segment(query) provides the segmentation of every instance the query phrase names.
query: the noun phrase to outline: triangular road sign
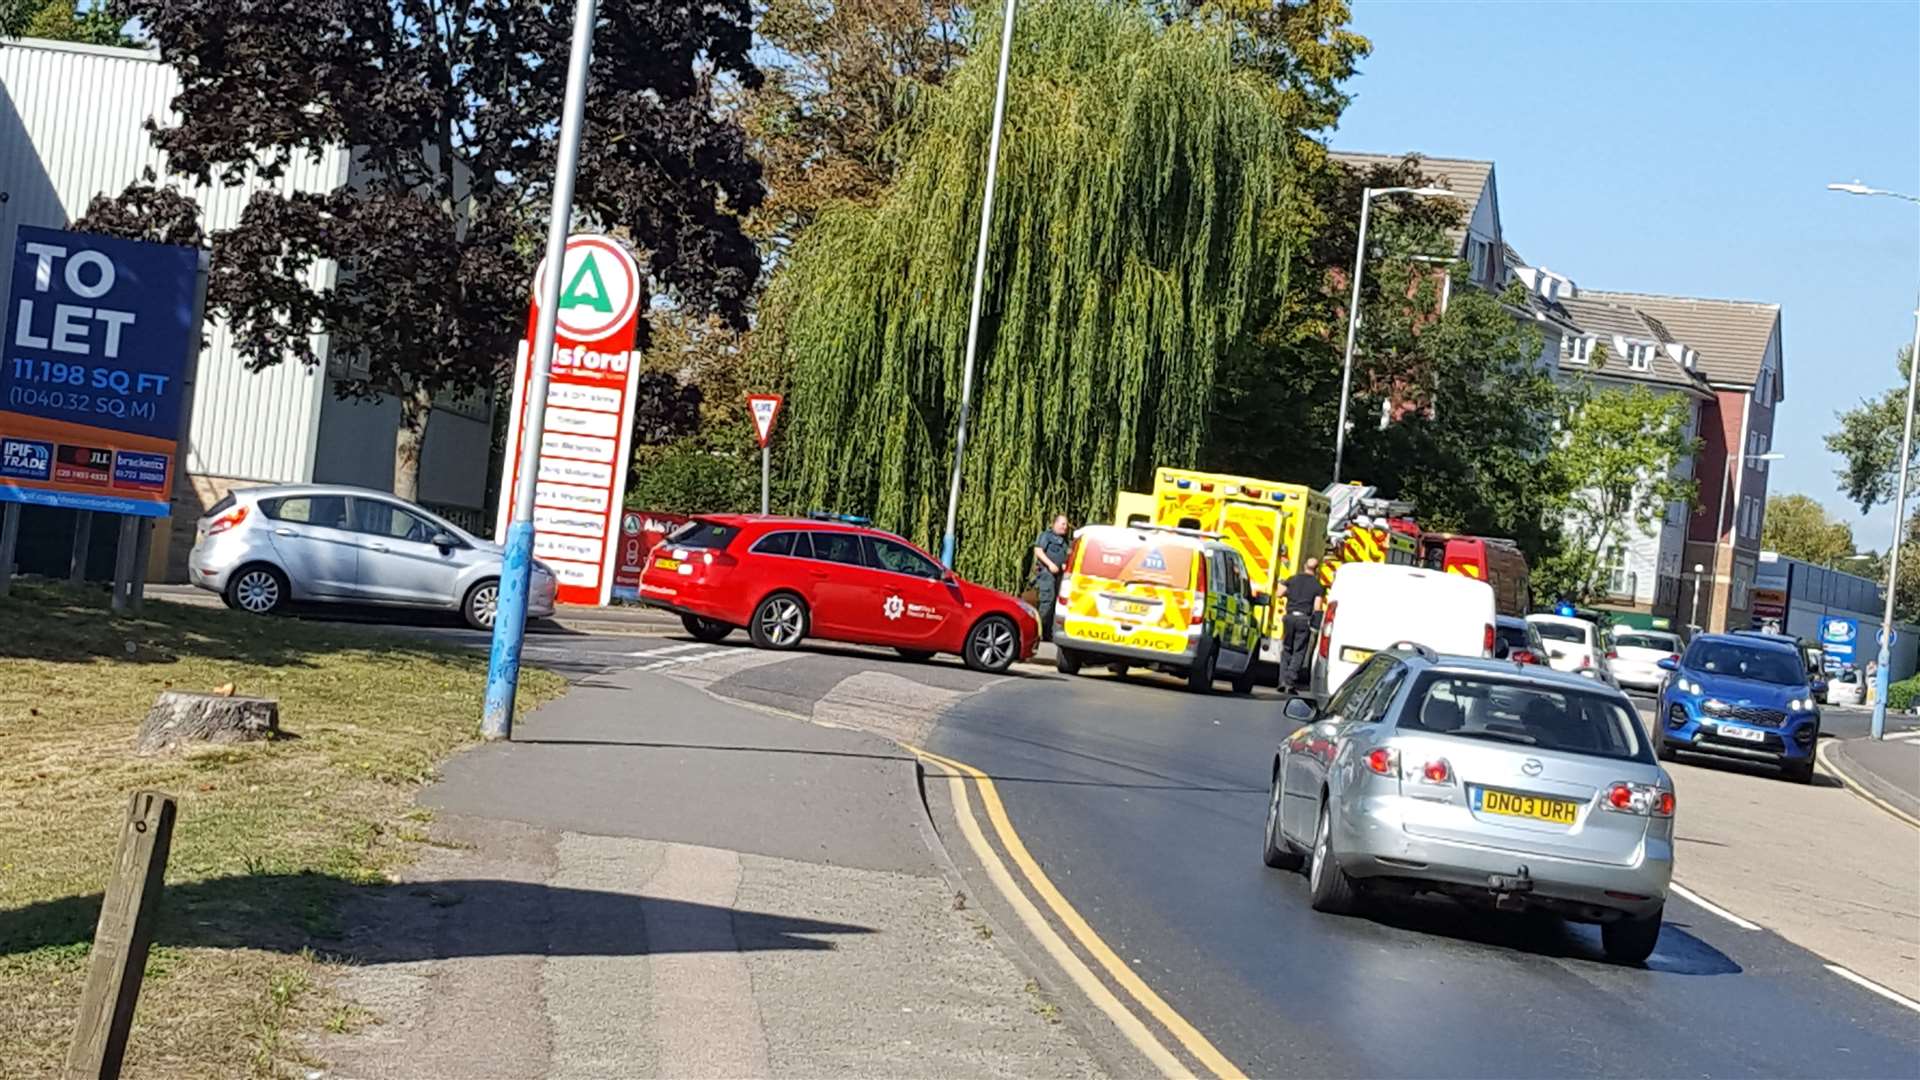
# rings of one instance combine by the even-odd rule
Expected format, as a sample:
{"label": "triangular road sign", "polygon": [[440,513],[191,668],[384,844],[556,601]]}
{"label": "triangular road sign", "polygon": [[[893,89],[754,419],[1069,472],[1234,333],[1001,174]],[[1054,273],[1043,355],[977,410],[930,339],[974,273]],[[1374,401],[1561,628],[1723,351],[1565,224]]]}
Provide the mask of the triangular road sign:
{"label": "triangular road sign", "polygon": [[763,447],[767,446],[774,423],[783,401],[782,395],[772,394],[748,394],[748,400],[756,430],[759,445]]}

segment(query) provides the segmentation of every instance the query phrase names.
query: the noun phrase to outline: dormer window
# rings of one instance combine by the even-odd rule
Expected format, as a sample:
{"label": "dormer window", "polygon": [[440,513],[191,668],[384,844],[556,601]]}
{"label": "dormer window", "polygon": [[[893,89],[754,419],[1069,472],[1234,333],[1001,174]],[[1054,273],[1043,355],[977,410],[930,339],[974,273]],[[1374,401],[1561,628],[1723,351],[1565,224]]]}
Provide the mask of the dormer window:
{"label": "dormer window", "polygon": [[1561,337],[1561,359],[1562,363],[1584,365],[1589,363],[1595,338],[1588,336],[1578,336],[1569,335]]}
{"label": "dormer window", "polygon": [[1627,357],[1630,369],[1634,371],[1645,372],[1650,370],[1653,346],[1645,343],[1634,342],[1627,345]]}

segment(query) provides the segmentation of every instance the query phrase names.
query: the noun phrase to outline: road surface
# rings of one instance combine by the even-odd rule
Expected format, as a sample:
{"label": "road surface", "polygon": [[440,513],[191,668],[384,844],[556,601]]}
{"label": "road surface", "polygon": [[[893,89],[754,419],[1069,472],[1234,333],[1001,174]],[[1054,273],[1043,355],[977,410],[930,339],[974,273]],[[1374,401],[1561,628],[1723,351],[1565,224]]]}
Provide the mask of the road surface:
{"label": "road surface", "polygon": [[[1248,1075],[1383,1076],[1920,1076],[1920,1015],[1833,974],[1822,959],[1765,930],[1748,930],[1679,897],[1670,900],[1660,945],[1645,970],[1604,963],[1596,929],[1516,918],[1492,918],[1437,899],[1389,907],[1369,917],[1337,919],[1310,910],[1303,876],[1265,869],[1257,852],[1274,745],[1291,729],[1275,698],[1197,697],[1156,676],[1032,679],[1002,684],[958,703],[931,735],[928,749],[989,773],[1028,849],[1080,914],[1173,1007]],[[1768,778],[1728,773],[1726,783],[1777,784]],[[1679,835],[1688,837],[1684,783]]]}

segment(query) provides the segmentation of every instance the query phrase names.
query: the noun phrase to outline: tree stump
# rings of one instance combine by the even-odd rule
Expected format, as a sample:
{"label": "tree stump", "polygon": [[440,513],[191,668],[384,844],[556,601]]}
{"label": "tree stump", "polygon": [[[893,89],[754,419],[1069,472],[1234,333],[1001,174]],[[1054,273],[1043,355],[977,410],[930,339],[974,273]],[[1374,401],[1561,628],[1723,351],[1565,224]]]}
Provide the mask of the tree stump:
{"label": "tree stump", "polygon": [[144,754],[156,753],[186,743],[232,744],[270,738],[279,733],[277,700],[269,699],[174,691],[163,691],[140,726],[135,741],[135,751]]}

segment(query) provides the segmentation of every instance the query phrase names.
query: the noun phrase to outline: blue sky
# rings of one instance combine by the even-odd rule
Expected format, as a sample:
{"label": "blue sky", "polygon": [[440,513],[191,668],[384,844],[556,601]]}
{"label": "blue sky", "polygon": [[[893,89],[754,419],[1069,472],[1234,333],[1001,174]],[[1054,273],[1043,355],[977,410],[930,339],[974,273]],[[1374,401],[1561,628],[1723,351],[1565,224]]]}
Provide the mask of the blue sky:
{"label": "blue sky", "polygon": [[1349,88],[1356,97],[1330,142],[1338,148],[1493,160],[1506,238],[1531,262],[1566,274],[1583,287],[1768,301],[1782,304],[1786,394],[1777,423],[1771,492],[1804,491],[1851,524],[1862,547],[1885,547],[1886,508],[1876,507],[1868,523],[1836,490],[1837,459],[1822,445],[1838,411],[1897,382],[1894,353],[1911,339],[1920,268],[1920,205],[1827,192],[1827,182],[1859,179],[1874,186],[1920,195],[1920,3],[1491,3],[1355,0],[1352,26],[1375,44]]}

